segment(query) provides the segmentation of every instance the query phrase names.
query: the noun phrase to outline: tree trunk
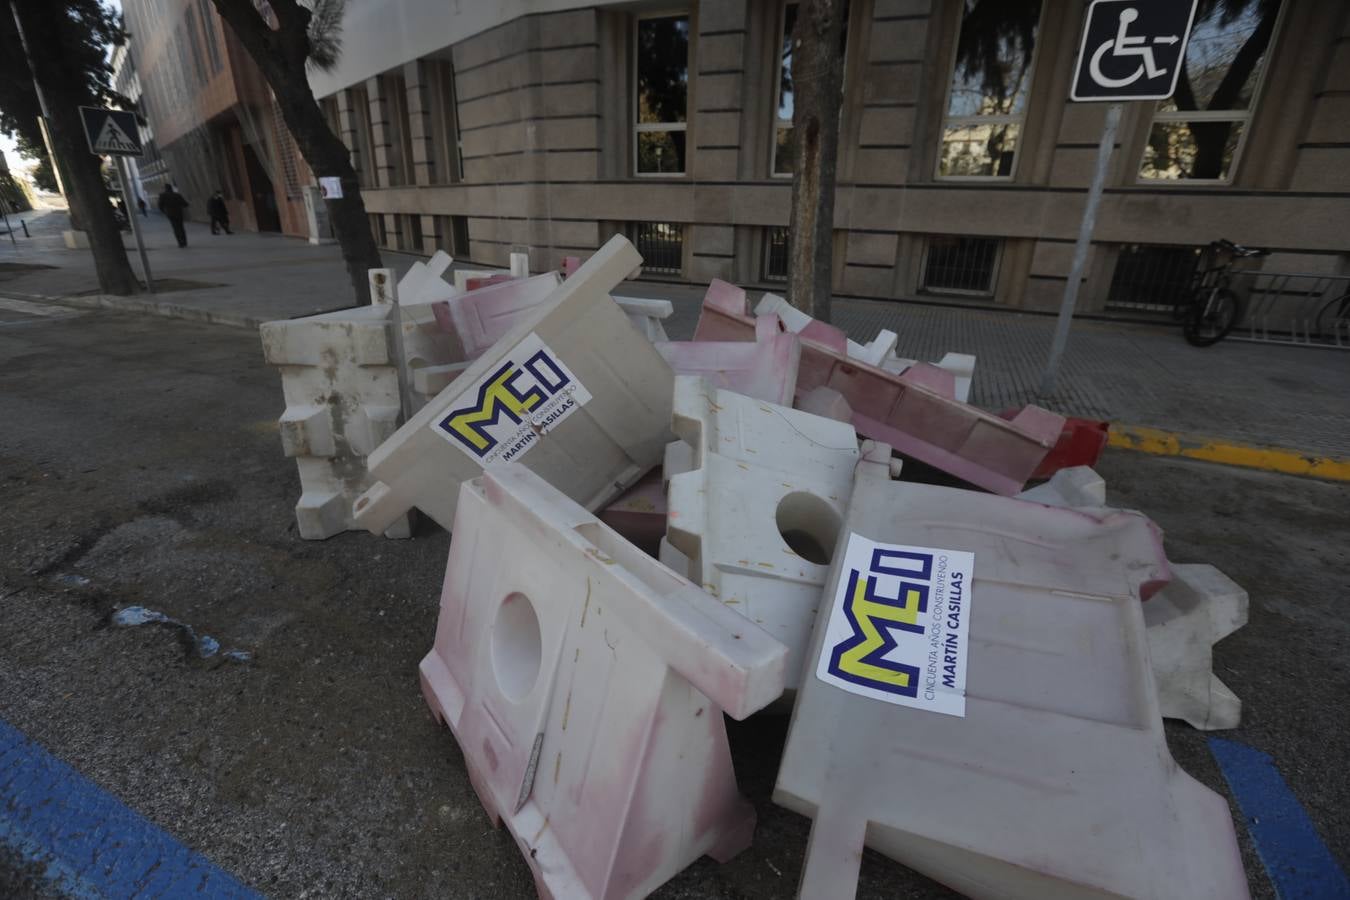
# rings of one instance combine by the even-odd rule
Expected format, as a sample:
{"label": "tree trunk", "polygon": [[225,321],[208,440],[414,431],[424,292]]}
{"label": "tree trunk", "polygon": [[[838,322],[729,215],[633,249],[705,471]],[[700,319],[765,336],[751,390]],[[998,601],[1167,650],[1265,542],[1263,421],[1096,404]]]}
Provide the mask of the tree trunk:
{"label": "tree trunk", "polygon": [[339,177],[344,197],[325,201],[359,305],[370,303],[367,269],[382,267],[381,257],[370,228],[370,224],[348,149],[329,127],[309,85],[306,70],[309,52],[307,30],[310,12],[291,0],[270,0],[279,28],[271,28],[250,0],[212,0],[224,21],[229,24],[273,91],[283,119],[308,165],[317,177]]}
{"label": "tree trunk", "polygon": [[25,0],[16,4],[27,46],[29,66],[46,102],[49,116],[47,122],[56,161],[60,168],[73,217],[81,223],[89,239],[101,292],[125,296],[138,292],[138,282],[128,260],[121,231],[115,220],[101,172],[101,160],[89,151],[78,106],[93,104],[80,73],[71,73],[62,64],[62,29],[71,27],[69,22],[62,24],[63,12],[58,4],[49,4],[47,0]]}
{"label": "tree trunk", "polygon": [[789,233],[788,298],[792,305],[823,321],[829,321],[832,284],[833,216],[836,175],[842,64],[841,37],[845,0],[801,0],[792,37],[793,125],[795,156]]}

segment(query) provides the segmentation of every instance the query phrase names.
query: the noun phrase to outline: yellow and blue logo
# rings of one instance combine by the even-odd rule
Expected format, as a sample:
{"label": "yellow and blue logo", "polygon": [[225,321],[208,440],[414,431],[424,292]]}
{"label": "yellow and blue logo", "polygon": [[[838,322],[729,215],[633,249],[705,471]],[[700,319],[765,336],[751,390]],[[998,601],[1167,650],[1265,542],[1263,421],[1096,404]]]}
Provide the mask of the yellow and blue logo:
{"label": "yellow and blue logo", "polygon": [[[857,685],[909,697],[917,697],[920,681],[920,668],[889,657],[897,648],[895,632],[926,633],[921,619],[928,611],[934,556],[930,554],[877,548],[873,549],[868,571],[849,570],[843,612],[853,634],[833,647],[827,671],[839,678]],[[878,575],[899,577],[895,596],[884,596],[878,590]]]}
{"label": "yellow and blue logo", "polygon": [[824,644],[816,663],[816,677],[843,690],[875,700],[956,716],[965,715],[965,684],[973,556],[971,552],[880,543],[856,534],[850,534],[826,628]]}
{"label": "yellow and blue logo", "polygon": [[472,398],[470,404],[450,409],[436,420],[434,429],[480,462],[512,461],[533,446],[537,439],[591,398],[562,362],[533,334],[514,348],[493,371],[463,392]]}

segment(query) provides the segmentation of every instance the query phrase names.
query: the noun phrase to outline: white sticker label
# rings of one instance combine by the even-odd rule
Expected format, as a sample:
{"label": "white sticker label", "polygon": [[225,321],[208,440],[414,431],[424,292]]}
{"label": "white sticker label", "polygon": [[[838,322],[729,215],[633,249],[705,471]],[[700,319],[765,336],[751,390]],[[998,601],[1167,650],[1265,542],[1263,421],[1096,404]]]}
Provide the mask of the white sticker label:
{"label": "white sticker label", "polygon": [[539,439],[593,398],[575,376],[535,333],[531,333],[511,350],[490,372],[479,379],[461,394],[461,406],[451,409],[432,422],[432,429],[483,465],[516,461],[538,443]]}
{"label": "white sticker label", "polygon": [[818,678],[845,691],[881,701],[961,717],[965,717],[965,683],[974,556],[971,552],[879,543],[851,533],[816,672]]}

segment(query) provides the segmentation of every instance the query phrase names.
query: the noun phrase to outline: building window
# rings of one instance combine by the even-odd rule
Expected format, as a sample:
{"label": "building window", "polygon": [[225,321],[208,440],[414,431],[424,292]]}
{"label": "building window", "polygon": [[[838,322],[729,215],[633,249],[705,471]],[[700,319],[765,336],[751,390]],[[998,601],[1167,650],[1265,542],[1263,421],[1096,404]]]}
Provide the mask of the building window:
{"label": "building window", "polygon": [[367,214],[370,221],[372,236],[378,247],[388,247],[388,239],[385,220],[383,214]]}
{"label": "building window", "polygon": [[794,90],[791,71],[792,55],[792,38],[797,12],[797,3],[786,4],[784,9],[779,58],[772,169],[772,174],[790,176],[794,166],[794,148],[792,137],[794,106]]}
{"label": "building window", "polygon": [[991,238],[951,235],[933,235],[928,238],[922,282],[923,291],[988,295],[993,293],[994,279],[1001,241]]}
{"label": "building window", "polygon": [[398,251],[421,254],[422,250],[422,238],[421,219],[420,215],[404,214],[396,215],[397,227],[395,237]]}
{"label": "building window", "polygon": [[189,46],[189,52],[196,74],[199,86],[205,86],[209,78],[206,68],[203,62],[201,49],[199,41],[199,34],[195,10],[191,6],[185,12],[185,31]]}
{"label": "building window", "polygon": [[763,271],[763,281],[786,281],[788,276],[789,242],[789,229],[785,227],[770,227],[765,230],[765,249]]}
{"label": "building window", "polygon": [[1168,311],[1187,301],[1203,248],[1196,246],[1178,246],[1132,244],[1122,246],[1115,267],[1106,302],[1108,308],[1141,311]]}
{"label": "building window", "polygon": [[385,131],[387,143],[387,186],[398,186],[413,183],[412,145],[406,81],[400,71],[380,76],[380,90],[385,110]]}
{"label": "building window", "polygon": [[222,63],[216,36],[214,20],[214,13],[211,0],[198,0],[201,23],[212,72],[218,74],[222,68]]}
{"label": "building window", "polygon": [[1143,180],[1194,180],[1230,182],[1234,165],[1246,133],[1281,4],[1267,0],[1247,0],[1237,3],[1212,4],[1194,24],[1175,94],[1158,105],[1138,173]]}
{"label": "building window", "polygon": [[274,100],[272,105],[273,119],[273,130],[277,138],[276,143],[285,193],[288,199],[299,199],[301,195],[297,157],[293,137],[283,118],[279,105]]}
{"label": "building window", "polygon": [[964,0],[954,68],[943,126],[937,173],[940,178],[1007,178],[1012,176],[1029,94],[1040,9],[1040,2],[1009,3],[1004,0]]}
{"label": "building window", "polygon": [[643,271],[650,273],[680,275],[682,270],[684,239],[683,225],[677,223],[659,222],[638,222],[631,225],[633,243],[643,259]]}
{"label": "building window", "polygon": [[432,143],[432,165],[431,182],[444,184],[458,182],[464,179],[462,143],[458,127],[453,65],[445,61],[429,61],[426,66],[427,78],[427,93]]}
{"label": "building window", "polygon": [[638,19],[636,27],[636,89],[635,170],[638,175],[679,175],[686,171],[689,22],[687,15]]}
{"label": "building window", "polygon": [[435,239],[437,247],[458,259],[469,259],[469,233],[467,217],[463,216],[436,216],[435,221]]}
{"label": "building window", "polygon": [[348,89],[351,114],[351,126],[353,130],[349,146],[353,155],[353,163],[357,173],[359,185],[364,188],[376,187],[373,134],[371,124],[368,92],[363,84]]}

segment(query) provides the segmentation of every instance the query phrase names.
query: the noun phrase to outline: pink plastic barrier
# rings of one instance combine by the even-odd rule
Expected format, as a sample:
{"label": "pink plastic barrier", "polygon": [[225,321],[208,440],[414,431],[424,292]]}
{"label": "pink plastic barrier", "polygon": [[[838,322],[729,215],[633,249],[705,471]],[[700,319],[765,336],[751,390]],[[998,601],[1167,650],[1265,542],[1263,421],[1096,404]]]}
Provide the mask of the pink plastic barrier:
{"label": "pink plastic barrier", "polygon": [[[932,366],[914,366],[899,376],[849,358],[845,352],[808,337],[801,333],[801,355],[795,394],[801,398],[821,385],[839,392],[852,408],[852,423],[860,435],[889,444],[897,451],[992,492],[1009,496],[1017,493],[1058,440],[1065,418],[1035,406],[1028,406],[1008,421],[953,399],[953,390],[946,387],[946,372],[940,382]],[[695,334],[696,340],[749,341],[756,335],[756,319],[748,314],[744,291],[716,279],[709,287]]]}
{"label": "pink plastic barrier", "polygon": [[420,665],[423,692],[435,716],[449,725],[461,749],[476,792],[492,820],[506,825],[519,845],[542,898],[593,900],[644,897],[704,853],[724,861],[749,845],[756,815],[737,791],[722,712],[743,719],[781,695],[787,648],[732,610],[624,540],[523,465],[505,465],[461,486],[434,647]]}
{"label": "pink plastic barrier", "polygon": [[756,342],[730,341],[665,342],[655,344],[662,355],[678,375],[702,375],[715,386],[779,405],[791,406],[799,367],[801,345],[797,335],[781,331],[778,316],[772,315],[759,318],[756,322]]}
{"label": "pink plastic barrier", "polygon": [[473,291],[490,285],[502,283],[514,280],[517,277],[509,274],[501,274],[484,277],[472,277],[467,279],[465,283],[466,291]]}
{"label": "pink plastic barrier", "polygon": [[476,359],[506,334],[519,319],[528,314],[547,299],[560,282],[556,272],[520,279],[510,278],[433,304],[432,309],[440,329],[459,336],[467,360]]}

